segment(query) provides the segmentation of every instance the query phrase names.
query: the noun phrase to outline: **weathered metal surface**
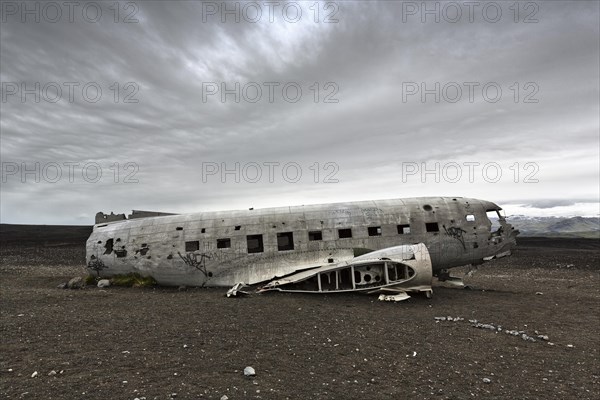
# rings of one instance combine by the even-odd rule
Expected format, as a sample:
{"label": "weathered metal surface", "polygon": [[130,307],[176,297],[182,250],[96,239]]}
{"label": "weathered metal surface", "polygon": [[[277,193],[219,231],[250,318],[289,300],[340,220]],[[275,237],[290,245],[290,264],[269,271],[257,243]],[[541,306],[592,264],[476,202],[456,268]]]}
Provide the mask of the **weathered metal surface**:
{"label": "weathered metal surface", "polygon": [[[135,272],[153,276],[161,285],[220,286],[230,287],[236,283],[256,284],[306,269],[352,260],[356,253],[383,249],[405,244],[424,243],[430,255],[433,276],[453,267],[481,263],[487,259],[509,254],[515,243],[516,231],[501,217],[500,228],[492,232],[492,224],[485,212],[497,213],[500,207],[491,202],[465,198],[430,197],[389,200],[356,202],[162,216],[121,220],[97,224],[87,242],[86,254],[88,265],[101,266],[99,275],[106,276]],[[263,242],[254,239],[258,234]],[[349,232],[351,237],[343,237]]]}
{"label": "weathered metal surface", "polygon": [[406,300],[410,298],[409,294],[403,293],[397,293],[399,294],[389,295],[381,294],[378,299],[380,301],[390,301],[397,302]]}
{"label": "weathered metal surface", "polygon": [[247,292],[240,289],[244,288],[246,286],[245,284],[240,282],[240,283],[235,284],[232,288],[227,291],[226,296],[229,297],[237,297],[241,294],[245,295],[250,294]]}
{"label": "weathered metal surface", "polygon": [[259,291],[276,290],[290,292],[332,293],[337,292],[360,291],[368,293],[374,293],[382,291],[393,292],[431,292],[432,270],[431,260],[426,246],[421,243],[416,245],[407,245],[397,246],[376,251],[345,261],[332,265],[328,265],[290,275],[280,279],[276,279],[263,286]]}

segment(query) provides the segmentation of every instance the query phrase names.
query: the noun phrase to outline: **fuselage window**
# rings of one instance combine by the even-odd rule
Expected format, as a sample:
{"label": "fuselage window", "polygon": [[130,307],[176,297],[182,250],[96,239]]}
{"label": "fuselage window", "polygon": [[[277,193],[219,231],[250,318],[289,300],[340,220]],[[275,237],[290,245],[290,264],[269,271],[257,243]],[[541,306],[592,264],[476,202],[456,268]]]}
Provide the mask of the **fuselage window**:
{"label": "fuselage window", "polygon": [[397,228],[398,234],[410,234],[410,225],[408,224],[400,224],[402,225],[397,225]]}
{"label": "fuselage window", "polygon": [[260,253],[264,251],[263,242],[263,238],[261,234],[257,235],[247,235],[247,243],[248,253]]}
{"label": "fuselage window", "polygon": [[439,226],[437,222],[432,222],[430,223],[426,223],[426,231],[429,232],[439,232]]}
{"label": "fuselage window", "polygon": [[223,238],[221,239],[217,239],[217,248],[230,248],[231,246],[231,239],[229,238]]}
{"label": "fuselage window", "polygon": [[291,232],[286,232],[282,233],[277,233],[277,237],[278,249],[279,251],[292,250],[294,249],[293,237],[293,233]]}
{"label": "fuselage window", "polygon": [[352,233],[351,228],[346,228],[342,229],[338,229],[338,235],[340,239],[345,238],[352,238]]}
{"label": "fuselage window", "polygon": [[375,227],[368,227],[368,235],[371,236],[381,236],[382,232],[381,227],[379,226]]}
{"label": "fuselage window", "polygon": [[113,250],[113,239],[111,238],[112,239],[108,239],[105,244],[105,250],[104,254],[110,254]]}
{"label": "fuselage window", "polygon": [[308,235],[309,239],[309,241],[319,241],[323,240],[322,237],[322,231],[309,231]]}
{"label": "fuselage window", "polygon": [[185,251],[187,252],[191,252],[198,251],[199,249],[199,241],[186,241],[185,244]]}
{"label": "fuselage window", "polygon": [[470,222],[474,222],[475,220],[475,216],[471,214],[467,215],[466,216],[466,221]]}

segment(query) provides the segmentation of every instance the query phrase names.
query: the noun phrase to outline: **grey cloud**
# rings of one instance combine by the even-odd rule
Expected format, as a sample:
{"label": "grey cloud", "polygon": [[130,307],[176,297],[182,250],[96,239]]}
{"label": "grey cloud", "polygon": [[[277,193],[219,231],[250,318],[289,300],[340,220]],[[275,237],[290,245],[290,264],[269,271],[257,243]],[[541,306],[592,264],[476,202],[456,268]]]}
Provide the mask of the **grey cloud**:
{"label": "grey cloud", "polygon": [[[460,23],[421,23],[417,17],[402,23],[402,2],[339,2],[338,24],[313,23],[311,13],[299,22],[222,23],[216,18],[203,23],[201,2],[137,2],[139,24],[112,23],[111,3],[99,3],[108,17],[95,25],[79,19],[74,23],[21,23],[12,19],[0,24],[0,77],[3,82],[34,84],[77,82],[80,88],[87,82],[96,82],[104,92],[97,104],[82,100],[80,90],[73,103],[63,100],[56,103],[25,101],[16,96],[1,104],[1,154],[3,163],[98,162],[106,176],[97,184],[82,181],[49,183],[22,182],[11,177],[2,183],[2,222],[82,222],[98,210],[144,208],[178,211],[299,203],[352,200],[372,196],[465,195],[497,201],[528,198],[540,204],[576,203],[576,198],[598,199],[599,120],[599,10],[596,2],[539,2],[538,24],[515,23],[507,7],[499,23],[461,19]],[[495,186],[480,181],[452,184],[415,181],[401,182],[402,163],[492,162],[503,163],[504,180]],[[255,184],[201,180],[203,163],[278,162],[282,165],[292,161],[302,164],[305,180],[294,185],[280,179]],[[422,101],[416,95],[403,103],[402,83],[496,82],[504,89],[498,103],[483,102],[480,90],[474,103],[468,101],[466,92],[458,103]],[[214,82],[232,87],[237,80],[242,86],[249,82],[298,82],[304,93],[297,104],[283,101],[280,90],[273,104],[267,101],[235,103],[231,95],[223,105],[215,95],[203,102],[203,83]],[[539,184],[529,186],[509,180],[514,162],[539,164]],[[339,184],[316,184],[309,179],[314,162],[338,164]],[[131,162],[139,166],[138,184],[113,183],[109,166]],[[537,103],[522,103],[527,81],[538,85]],[[338,103],[323,103],[326,82],[336,83]],[[136,103],[123,103],[128,81],[137,85]],[[510,87],[519,82],[521,100],[514,103]],[[119,83],[119,102],[113,102],[113,83]],[[320,89],[320,102],[313,102],[315,81]]]}
{"label": "grey cloud", "polygon": [[587,198],[583,199],[571,199],[567,200],[563,199],[557,199],[519,200],[512,200],[508,202],[515,204],[521,204],[525,207],[533,208],[548,209],[558,207],[565,207],[574,205],[578,203],[595,203],[597,199],[591,198]]}

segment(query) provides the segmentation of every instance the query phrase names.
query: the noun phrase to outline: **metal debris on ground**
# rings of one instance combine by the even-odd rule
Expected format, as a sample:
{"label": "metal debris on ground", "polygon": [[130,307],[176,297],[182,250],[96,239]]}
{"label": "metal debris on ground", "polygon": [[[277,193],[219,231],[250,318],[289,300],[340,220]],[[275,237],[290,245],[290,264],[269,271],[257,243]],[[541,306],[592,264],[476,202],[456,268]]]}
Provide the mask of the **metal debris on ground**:
{"label": "metal debris on ground", "polygon": [[397,302],[406,300],[410,298],[408,294],[403,292],[395,295],[389,295],[381,294],[378,299],[380,301],[392,301]]}
{"label": "metal debris on ground", "polygon": [[240,283],[236,283],[233,287],[228,290],[226,296],[229,297],[239,297],[237,296],[241,294],[245,295],[248,295],[249,293],[240,289],[247,286],[242,282],[238,282]]}

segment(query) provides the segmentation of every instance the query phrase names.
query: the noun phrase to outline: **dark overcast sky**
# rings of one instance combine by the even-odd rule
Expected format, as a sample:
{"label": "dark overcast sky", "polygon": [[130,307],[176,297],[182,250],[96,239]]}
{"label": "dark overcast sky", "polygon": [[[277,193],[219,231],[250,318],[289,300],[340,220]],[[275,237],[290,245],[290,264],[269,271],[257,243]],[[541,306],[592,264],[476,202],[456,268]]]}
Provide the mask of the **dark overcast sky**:
{"label": "dark overcast sky", "polygon": [[265,3],[178,1],[120,2],[118,14],[114,2],[80,2],[71,9],[62,2],[3,2],[0,43],[2,192],[1,215],[2,223],[91,224],[97,211],[128,212],[133,209],[185,212],[371,199],[444,195],[483,198],[503,205],[509,214],[554,215],[599,214],[599,36],[599,2],[593,1],[482,2],[470,9],[469,2],[427,2],[428,14],[420,2],[282,2],[269,6]]}

